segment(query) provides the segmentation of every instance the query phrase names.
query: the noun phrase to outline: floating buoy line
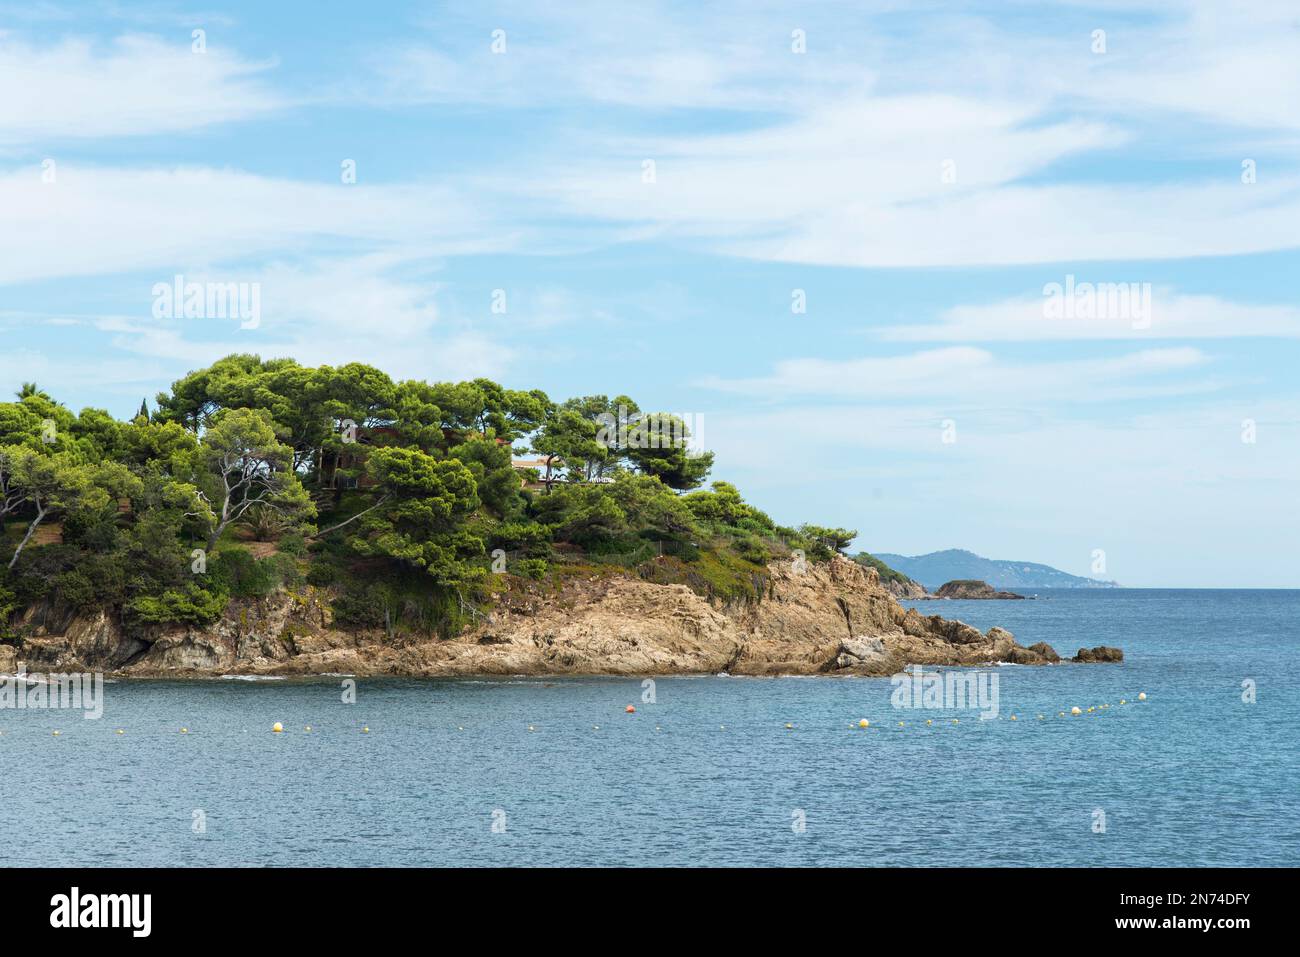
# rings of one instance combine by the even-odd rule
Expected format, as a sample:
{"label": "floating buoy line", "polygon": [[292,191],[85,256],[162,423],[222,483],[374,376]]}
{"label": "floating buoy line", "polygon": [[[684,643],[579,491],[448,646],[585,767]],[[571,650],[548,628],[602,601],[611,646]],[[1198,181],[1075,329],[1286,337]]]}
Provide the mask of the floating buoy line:
{"label": "floating buoy line", "polygon": [[[1058,711],[1058,718],[1098,715],[1112,709],[1112,705],[1108,703],[1097,705],[1090,705],[1086,709],[1078,705],[1071,705],[1068,712],[1064,710]],[[874,727],[868,718],[863,717],[849,724],[850,728],[868,730]],[[284,729],[282,722],[277,721],[271,726],[270,731],[277,734],[283,733]],[[1140,691],[1134,700],[1143,702],[1147,700],[1147,694]],[[794,722],[784,722],[783,726],[785,730],[795,730]],[[60,729],[51,730],[51,737],[60,737],[64,732]],[[627,714],[636,713],[635,706],[627,705],[624,710]],[[1127,705],[1132,703],[1128,697],[1119,699],[1118,705]],[[190,734],[189,726],[179,727],[179,734]],[[535,724],[526,725],[527,731],[531,733],[538,731]],[[928,717],[923,724],[927,727],[933,727],[934,719]],[[1018,715],[1014,713],[1008,716],[1008,720],[1018,723]],[[304,726],[304,733],[313,733],[313,726],[309,724]],[[359,733],[370,734],[370,726],[362,726]],[[125,735],[125,728],[116,728],[113,732],[117,735]],[[1046,719],[1046,714],[1037,713],[1037,720],[1042,721]],[[904,728],[908,725],[903,721],[897,721],[897,728]],[[592,731],[601,730],[601,725],[592,725]],[[955,725],[959,724],[959,718],[952,718],[951,723]],[[464,725],[456,726],[456,731],[464,731]],[[726,725],[719,725],[719,731],[727,730]],[[656,733],[662,730],[661,725],[655,725]],[[0,729],[0,737],[5,732]]]}

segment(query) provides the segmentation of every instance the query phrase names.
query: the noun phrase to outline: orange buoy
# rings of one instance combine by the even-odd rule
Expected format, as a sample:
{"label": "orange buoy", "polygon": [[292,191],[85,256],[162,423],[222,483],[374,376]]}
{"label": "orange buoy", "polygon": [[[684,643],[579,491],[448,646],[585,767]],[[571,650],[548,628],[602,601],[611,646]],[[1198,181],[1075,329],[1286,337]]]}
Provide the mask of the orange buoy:
{"label": "orange buoy", "polygon": [[629,714],[635,713],[637,711],[633,705],[629,705],[625,707],[625,712]]}

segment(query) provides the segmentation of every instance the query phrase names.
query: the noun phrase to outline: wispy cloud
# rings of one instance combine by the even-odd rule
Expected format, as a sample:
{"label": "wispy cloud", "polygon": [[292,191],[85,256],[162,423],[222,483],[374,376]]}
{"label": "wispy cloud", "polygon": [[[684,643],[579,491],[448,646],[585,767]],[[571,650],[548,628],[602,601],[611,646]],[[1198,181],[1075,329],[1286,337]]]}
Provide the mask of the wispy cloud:
{"label": "wispy cloud", "polygon": [[58,164],[55,183],[44,182],[39,166],[16,169],[0,177],[0,207],[6,210],[6,229],[0,233],[0,283],[46,278],[106,274],[153,269],[199,268],[208,264],[306,251],[318,244],[352,242],[363,255],[391,243],[424,250],[430,256],[449,253],[499,251],[517,239],[509,230],[490,227],[483,214],[465,198],[435,184],[425,183],[400,186],[331,185],[265,177],[227,169],[191,168],[127,169]]}
{"label": "wispy cloud", "polygon": [[986,304],[959,305],[943,310],[936,322],[921,321],[884,327],[880,333],[885,340],[941,342],[1016,342],[1064,340],[1116,340],[1139,341],[1149,339],[1300,338],[1300,307],[1280,304],[1250,304],[1231,301],[1217,296],[1184,294],[1168,288],[1157,288],[1152,291],[1150,314],[1141,324],[1119,315],[1096,318],[1046,318],[1043,296],[1014,298]]}
{"label": "wispy cloud", "polygon": [[811,396],[834,398],[870,398],[880,401],[919,398],[972,402],[1088,402],[1205,392],[1217,387],[1213,381],[1195,380],[1152,382],[1151,378],[1201,368],[1210,360],[1204,353],[1189,347],[1143,350],[1114,357],[1044,361],[1015,362],[1001,359],[987,350],[966,346],[956,346],[896,356],[843,359],[798,358],[779,361],[769,376],[743,379],[707,378],[702,385],[724,391],[782,401]]}
{"label": "wispy cloud", "polygon": [[202,53],[193,53],[188,32],[172,42],[145,35],[123,35],[105,44],[83,39],[69,39],[48,45],[35,45],[0,32],[0,87],[11,92],[0,99],[0,148],[39,143],[44,147],[58,142],[188,131],[216,124],[262,116],[283,108],[287,101],[264,80],[271,64],[251,62],[215,44]]}

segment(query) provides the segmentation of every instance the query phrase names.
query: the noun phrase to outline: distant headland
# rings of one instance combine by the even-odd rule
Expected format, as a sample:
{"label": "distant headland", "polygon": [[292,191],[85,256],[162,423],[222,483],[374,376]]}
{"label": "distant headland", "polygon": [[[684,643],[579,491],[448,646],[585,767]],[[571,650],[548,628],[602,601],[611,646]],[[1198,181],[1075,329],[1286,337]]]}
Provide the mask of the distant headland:
{"label": "distant headland", "polygon": [[948,549],[913,557],[881,552],[872,553],[873,557],[893,570],[932,591],[949,582],[963,580],[981,580],[998,590],[1016,590],[1058,588],[1119,588],[1119,583],[1073,575],[1045,564],[1023,561],[989,559],[963,549]]}

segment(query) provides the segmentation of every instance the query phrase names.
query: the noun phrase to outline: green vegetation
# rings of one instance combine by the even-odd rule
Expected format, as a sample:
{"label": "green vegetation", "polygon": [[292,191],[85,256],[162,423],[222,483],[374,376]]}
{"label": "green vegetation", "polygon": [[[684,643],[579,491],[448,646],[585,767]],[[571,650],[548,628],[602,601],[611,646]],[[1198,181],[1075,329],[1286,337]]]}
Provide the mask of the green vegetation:
{"label": "green vegetation", "polygon": [[[396,382],[369,365],[306,368],[291,360],[234,354],[186,376],[128,423],[91,408],[75,414],[30,383],[0,409],[0,638],[10,630],[23,610],[40,602],[69,609],[113,608],[130,624],[209,623],[220,617],[231,599],[253,600],[308,584],[326,591],[339,624],[384,628],[391,634],[453,635],[484,613],[506,579],[560,586],[575,575],[634,574],[651,581],[680,582],[721,601],[750,601],[763,596],[767,562],[799,552],[814,562],[845,550],[857,532],[816,526],[781,528],[725,481],[704,488],[712,453],[691,454],[687,424],[673,416],[643,413],[629,397],[586,396],[556,403],[539,390],[515,391],[485,379],[456,383]],[[545,469],[515,469],[511,456],[527,452],[543,460]]]}
{"label": "green vegetation", "polygon": [[903,584],[912,581],[908,576],[894,569],[879,559],[866,552],[860,552],[852,559],[859,563],[876,569],[882,583],[898,583]]}

